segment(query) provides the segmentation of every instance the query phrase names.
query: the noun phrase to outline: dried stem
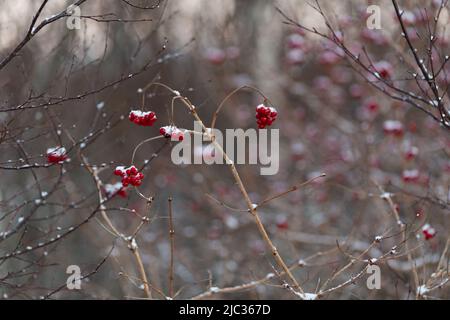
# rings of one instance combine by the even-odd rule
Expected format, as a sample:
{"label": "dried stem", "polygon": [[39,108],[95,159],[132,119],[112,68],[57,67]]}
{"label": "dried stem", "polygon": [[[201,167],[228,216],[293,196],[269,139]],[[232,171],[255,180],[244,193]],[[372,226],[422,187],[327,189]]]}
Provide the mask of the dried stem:
{"label": "dried stem", "polygon": [[[87,158],[81,153],[81,150],[79,150],[78,154],[84,166],[90,174],[94,180],[96,185],[98,195],[100,212],[104,221],[110,229],[108,231],[118,238],[130,243],[129,247],[133,254],[135,258],[139,273],[143,282],[144,288],[145,293],[147,298],[151,299],[152,297],[144,266],[138,248],[135,238],[133,237],[129,239],[122,233],[116,228],[108,216],[106,212],[106,207],[104,206],[105,200],[102,193],[102,183],[100,178],[99,178],[97,170],[93,168],[88,162]],[[66,130],[67,135],[74,143],[74,140],[68,131]]]}
{"label": "dried stem", "polygon": [[220,151],[226,163],[229,167],[233,177],[246,203],[249,212],[252,216],[259,232],[262,238],[269,248],[277,264],[283,269],[290,280],[293,284],[294,288],[298,290],[303,294],[303,290],[295,278],[270,238],[266,230],[256,209],[256,207],[251,200],[246,189],[232,160],[228,156],[219,143],[217,142],[212,134],[212,130],[208,130],[199,116],[195,108],[187,97],[181,96],[179,92],[161,83],[154,82],[153,85],[158,85],[167,89],[180,98],[179,99],[189,110],[193,116],[199,123],[207,136],[212,142],[217,151]]}
{"label": "dried stem", "polygon": [[169,196],[168,200],[169,222],[169,229],[170,251],[170,257],[169,278],[169,297],[173,298],[174,296],[174,255],[175,245],[174,238],[175,234],[173,222],[173,215],[172,206],[173,198]]}

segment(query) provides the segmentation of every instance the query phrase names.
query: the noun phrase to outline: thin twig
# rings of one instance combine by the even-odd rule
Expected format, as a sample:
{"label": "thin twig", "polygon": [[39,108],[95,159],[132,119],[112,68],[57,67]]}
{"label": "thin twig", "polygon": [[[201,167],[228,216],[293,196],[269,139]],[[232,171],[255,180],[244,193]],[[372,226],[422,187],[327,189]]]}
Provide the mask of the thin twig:
{"label": "thin twig", "polygon": [[173,221],[173,217],[172,206],[173,198],[169,196],[168,200],[169,222],[169,228],[170,250],[170,257],[169,278],[169,297],[173,298],[174,296],[174,255],[175,245],[174,238],[175,234]]}

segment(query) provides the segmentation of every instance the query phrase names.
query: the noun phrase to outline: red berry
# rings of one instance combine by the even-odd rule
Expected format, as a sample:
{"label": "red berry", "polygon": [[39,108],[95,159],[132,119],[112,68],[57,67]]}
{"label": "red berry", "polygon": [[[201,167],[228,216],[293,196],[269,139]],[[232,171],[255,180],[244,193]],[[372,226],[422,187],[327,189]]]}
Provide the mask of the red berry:
{"label": "red berry", "polygon": [[386,79],[391,77],[393,70],[393,69],[390,63],[385,61],[380,61],[374,65],[375,71],[379,74],[381,78]]}
{"label": "red berry", "polygon": [[276,218],[276,226],[281,230],[287,230],[289,227],[288,219],[283,215],[278,215]]}
{"label": "red berry", "polygon": [[125,189],[123,188],[121,188],[117,193],[118,195],[124,198],[127,197],[127,193]]}
{"label": "red berry", "polygon": [[377,111],[379,107],[377,103],[373,101],[371,101],[367,103],[367,107],[370,112],[375,112]]}
{"label": "red berry", "polygon": [[213,47],[206,49],[206,50],[204,54],[204,58],[212,64],[217,65],[224,63],[227,57],[225,51],[221,49],[217,48],[212,48]]}

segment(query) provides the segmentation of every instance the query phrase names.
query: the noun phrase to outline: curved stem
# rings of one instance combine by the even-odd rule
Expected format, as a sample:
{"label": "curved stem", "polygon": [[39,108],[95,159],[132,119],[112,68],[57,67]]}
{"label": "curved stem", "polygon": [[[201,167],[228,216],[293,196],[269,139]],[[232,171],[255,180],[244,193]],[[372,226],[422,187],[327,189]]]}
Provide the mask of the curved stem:
{"label": "curved stem", "polygon": [[264,100],[268,102],[273,106],[273,105],[269,99],[258,89],[252,86],[248,85],[244,85],[244,86],[239,87],[228,94],[222,101],[219,105],[214,114],[213,117],[210,128],[213,129],[217,120],[218,115],[220,111],[223,107],[226,101],[230,99],[233,95],[240,91],[244,89],[249,89],[256,92],[264,98]]}
{"label": "curved stem", "polygon": [[156,137],[149,138],[142,141],[137,145],[133,151],[132,155],[131,164],[135,163],[134,162],[134,159],[137,151],[142,145],[151,141],[159,139],[164,138],[163,136],[154,136]]}

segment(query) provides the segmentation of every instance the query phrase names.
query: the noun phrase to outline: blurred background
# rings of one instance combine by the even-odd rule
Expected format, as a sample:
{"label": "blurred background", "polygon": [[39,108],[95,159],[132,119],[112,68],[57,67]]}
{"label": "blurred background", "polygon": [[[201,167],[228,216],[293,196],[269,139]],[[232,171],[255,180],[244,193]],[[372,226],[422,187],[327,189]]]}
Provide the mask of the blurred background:
{"label": "blurred background", "polygon": [[[223,288],[245,284],[281,272],[260,235],[228,168],[223,165],[174,165],[170,158],[171,145],[160,139],[141,146],[133,162],[145,175],[140,193],[156,197],[151,206],[130,187],[124,196],[108,194],[106,186],[121,181],[112,172],[117,165],[130,166],[133,150],[143,140],[159,135],[159,128],[170,123],[172,94],[159,86],[142,90],[154,80],[169,86],[188,98],[207,125],[221,101],[232,91],[244,85],[257,87],[279,111],[273,127],[280,130],[280,171],[274,176],[260,176],[260,165],[236,165],[254,204],[323,173],[327,175],[258,209],[273,242],[306,292],[320,292],[346,282],[366,267],[368,259],[380,259],[381,290],[368,290],[365,274],[323,297],[337,299],[408,299],[416,297],[419,286],[433,289],[426,298],[448,299],[448,256],[450,188],[449,133],[428,115],[375,89],[368,80],[360,76],[340,49],[330,41],[288,24],[277,8],[299,23],[327,32],[321,15],[305,1],[228,0],[142,1],[87,1],[81,5],[81,29],[68,30],[66,17],[45,25],[0,72],[0,293],[6,299],[64,298],[69,299],[129,299],[145,297],[136,261],[126,243],[109,232],[99,212],[98,185],[86,167],[97,169],[107,214],[118,230],[129,237],[135,234],[150,284],[164,294],[153,293],[154,298],[168,297],[171,253],[168,198],[173,197],[174,251],[174,290],[177,298],[188,299],[216,287]],[[369,30],[366,25],[368,3],[361,1],[320,1],[320,5],[349,48],[366,51],[375,61],[388,63],[387,71],[396,85],[420,94],[405,58],[407,51],[390,1],[380,1],[381,30]],[[0,0],[0,61],[9,55],[25,36],[42,1]],[[265,99],[254,91],[243,89],[227,100],[217,122],[217,128],[256,128],[255,107]],[[206,297],[226,299],[295,299],[295,295],[283,286],[285,278],[275,277],[233,292],[214,294]],[[441,2],[401,1],[408,14],[408,31],[421,49],[428,29],[423,9],[436,13]],[[137,126],[128,120],[128,113],[134,109],[153,110],[159,118],[153,127]],[[79,290],[66,290],[66,267],[77,264],[86,276]],[[193,128],[193,117],[179,100],[175,103],[173,119],[178,128]],[[40,13],[37,24],[65,10],[72,1],[50,1]],[[47,166],[46,149],[64,145],[70,162]],[[447,53],[449,38],[443,27],[448,21],[448,7],[444,5],[439,23],[438,53]],[[393,208],[407,227],[404,234],[400,233]],[[430,238],[422,229],[427,224],[437,232]],[[142,216],[148,216],[150,221],[139,228]]]}

